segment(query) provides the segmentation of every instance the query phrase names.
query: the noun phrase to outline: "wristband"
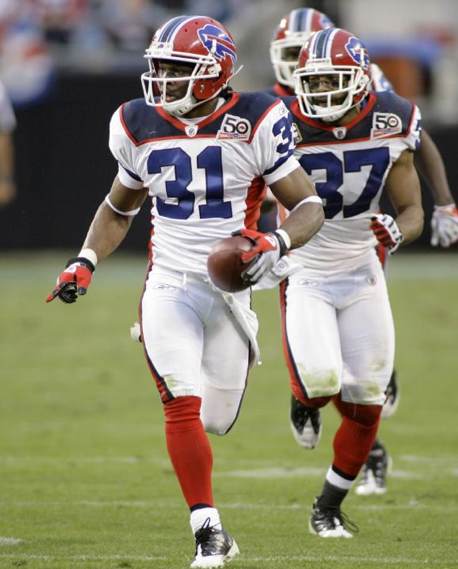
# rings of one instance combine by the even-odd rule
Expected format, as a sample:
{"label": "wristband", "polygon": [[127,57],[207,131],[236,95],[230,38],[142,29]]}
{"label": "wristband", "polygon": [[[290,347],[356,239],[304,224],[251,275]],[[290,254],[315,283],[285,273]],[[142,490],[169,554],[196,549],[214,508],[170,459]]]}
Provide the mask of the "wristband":
{"label": "wristband", "polygon": [[95,270],[95,265],[88,259],[89,258],[77,256],[79,257],[72,258],[68,260],[66,265],[65,268],[67,268],[71,265],[75,263],[80,263],[87,267],[91,272],[92,274]]}
{"label": "wristband", "polygon": [[[288,234],[282,229],[277,229],[274,233],[275,237],[277,238],[278,244],[280,248],[280,257],[284,257],[282,256],[289,251],[288,250],[291,245],[291,239],[290,239]],[[289,246],[288,248],[288,244],[289,242]]]}
{"label": "wristband", "polygon": [[291,246],[291,241],[290,237],[286,231],[281,229],[278,229],[274,231],[274,235],[275,235],[279,243],[280,253],[280,257],[281,257],[287,253]]}
{"label": "wristband", "polygon": [[94,267],[94,269],[98,262],[98,258],[96,253],[93,249],[89,248],[82,248],[78,255],[79,258],[82,257],[90,261]]}
{"label": "wristband", "polygon": [[456,204],[453,202],[449,203],[451,204],[443,205],[434,205],[434,209],[435,211],[444,212],[448,212],[446,213],[453,212],[456,208]]}

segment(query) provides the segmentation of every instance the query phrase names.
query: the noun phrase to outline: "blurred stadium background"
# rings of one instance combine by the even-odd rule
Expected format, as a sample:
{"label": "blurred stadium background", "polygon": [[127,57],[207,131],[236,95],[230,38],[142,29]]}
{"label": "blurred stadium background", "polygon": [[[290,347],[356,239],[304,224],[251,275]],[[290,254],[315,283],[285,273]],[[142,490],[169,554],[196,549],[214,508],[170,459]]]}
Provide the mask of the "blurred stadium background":
{"label": "blurred stadium background", "polygon": [[[181,505],[163,442],[161,408],[138,346],[127,338],[142,286],[148,227],[148,207],[140,214],[120,252],[99,268],[88,298],[70,308],[43,302],[63,262],[79,248],[92,215],[109,188],[116,168],[107,146],[109,117],[122,101],[141,96],[140,73],[144,70],[143,51],[155,28],[171,16],[184,13],[202,13],[224,21],[235,36],[244,69],[233,84],[237,89],[254,90],[270,86],[273,81],[268,49],[272,32],[282,16],[303,2],[283,0],[0,0],[0,76],[13,102],[18,121],[14,132],[16,199],[0,211],[0,567],[112,569],[120,567],[166,569],[186,566],[192,549],[185,508]],[[395,460],[387,496],[349,500],[348,511],[362,527],[361,535],[345,544],[320,544],[306,534],[306,514],[329,461],[331,436],[336,419],[332,409],[326,410],[324,439],[318,450],[307,455],[294,446],[287,422],[289,393],[281,352],[276,295],[268,292],[256,295],[264,365],[254,371],[240,420],[228,440],[214,440],[218,499],[226,522],[238,539],[245,557],[234,568],[352,568],[457,567],[457,500],[456,371],[457,289],[458,280],[457,249],[437,252],[428,245],[431,199],[425,190],[426,223],[422,239],[392,258],[389,279],[397,328],[397,362],[403,395],[398,415],[383,425],[383,439]],[[328,14],[337,24],[360,35],[399,93],[419,102],[428,129],[443,154],[452,191],[457,201],[458,163],[455,150],[458,133],[458,3],[454,0],[321,0],[306,3]]]}

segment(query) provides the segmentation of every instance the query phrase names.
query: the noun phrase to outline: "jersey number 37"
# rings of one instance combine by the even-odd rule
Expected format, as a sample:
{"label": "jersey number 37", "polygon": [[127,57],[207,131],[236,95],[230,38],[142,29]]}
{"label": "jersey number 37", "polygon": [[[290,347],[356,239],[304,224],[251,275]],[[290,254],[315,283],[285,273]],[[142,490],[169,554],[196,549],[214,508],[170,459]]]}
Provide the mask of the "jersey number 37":
{"label": "jersey number 37", "polygon": [[[325,217],[329,219],[334,218],[341,211],[344,218],[352,217],[369,210],[372,201],[381,188],[385,174],[390,162],[389,150],[385,147],[368,149],[350,150],[343,152],[343,161],[330,151],[316,154],[305,154],[300,157],[299,162],[306,172],[313,177],[313,171],[321,170],[326,172],[326,181],[315,183],[317,192],[324,202]],[[365,184],[363,176],[356,178],[361,180],[361,193],[354,203],[344,205],[344,195],[339,190],[344,189],[344,174],[362,172],[363,166],[370,166],[370,171]],[[352,186],[357,182],[352,180]]]}

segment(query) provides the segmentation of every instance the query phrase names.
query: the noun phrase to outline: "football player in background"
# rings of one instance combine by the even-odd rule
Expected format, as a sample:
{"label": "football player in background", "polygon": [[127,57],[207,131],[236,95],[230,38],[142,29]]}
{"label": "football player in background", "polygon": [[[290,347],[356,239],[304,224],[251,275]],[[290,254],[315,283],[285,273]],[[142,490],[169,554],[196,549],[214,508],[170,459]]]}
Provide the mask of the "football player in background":
{"label": "football player in background", "polygon": [[12,137],[12,133],[16,125],[16,121],[13,109],[3,84],[0,83],[0,207],[5,206],[13,200],[16,194],[16,189],[14,181],[14,149]]}
{"label": "football player in background", "polygon": [[[334,23],[324,14],[312,8],[299,8],[292,11],[280,21],[271,43],[270,56],[277,83],[267,92],[280,97],[294,95],[294,83],[293,74],[297,66],[300,49],[314,32],[334,27]],[[448,185],[445,167],[440,152],[428,133],[423,128],[420,136],[421,144],[415,154],[415,165],[425,179],[435,204],[431,224],[431,245],[435,246],[448,247],[458,241],[458,211]],[[386,492],[386,476],[390,459],[384,445],[377,438],[363,470],[360,482],[355,488],[358,495],[382,494]],[[293,434],[298,444],[305,448],[314,448],[318,442],[321,426],[319,411],[312,417],[300,402],[292,396],[290,421]],[[396,411],[399,400],[399,391],[396,373],[394,369],[387,390],[387,395],[382,414],[383,419],[389,417]],[[393,91],[393,87],[376,64],[371,63],[369,69],[371,89],[375,91]],[[376,249],[383,267],[387,259],[386,250],[380,243]]]}
{"label": "football player in background", "polygon": [[[142,75],[144,98],[132,100],[122,105],[111,118],[109,147],[120,167],[111,189],[95,215],[79,255],[68,262],[48,300],[58,297],[68,304],[85,294],[97,263],[112,253],[123,240],[133,219],[149,195],[152,199],[151,257],[140,307],[141,333],[146,359],[163,403],[167,449],[190,513],[190,524],[196,541],[196,553],[190,567],[220,567],[238,553],[237,543],[223,528],[212,494],[212,451],[206,432],[225,435],[237,419],[247,382],[248,369],[257,360],[257,320],[250,308],[250,289],[231,295],[222,293],[210,283],[206,267],[208,253],[218,240],[238,231],[255,242],[246,256],[245,279],[253,284],[287,252],[305,243],[320,228],[324,218],[321,201],[309,179],[293,155],[292,120],[283,102],[264,94],[234,93],[227,85],[236,72],[237,51],[232,36],[220,23],[207,17],[183,16],[171,19],[158,30],[145,54],[150,70]],[[266,184],[291,215],[279,229],[267,236],[254,230]]]}
{"label": "football player in background", "polygon": [[[334,456],[321,493],[314,502],[309,525],[310,531],[322,537],[352,537],[352,526],[341,512],[341,504],[367,460],[375,441],[394,361],[394,327],[383,270],[375,252],[375,244],[380,243],[393,254],[401,244],[412,241],[420,235],[423,227],[420,184],[412,157],[420,142],[420,112],[415,105],[390,91],[380,93],[372,91],[368,53],[361,41],[346,30],[329,28],[313,34],[301,49],[297,68],[294,74],[296,97],[283,98],[293,117],[296,145],[295,155],[306,172],[313,178],[318,194],[324,199],[326,220],[321,229],[307,244],[290,253],[289,260],[300,268],[281,284],[282,325],[285,353],[293,396],[300,403],[315,436],[315,444],[320,430],[319,409],[332,399],[343,418],[333,440]],[[387,194],[397,214],[396,218],[379,213],[379,203],[382,192]]]}

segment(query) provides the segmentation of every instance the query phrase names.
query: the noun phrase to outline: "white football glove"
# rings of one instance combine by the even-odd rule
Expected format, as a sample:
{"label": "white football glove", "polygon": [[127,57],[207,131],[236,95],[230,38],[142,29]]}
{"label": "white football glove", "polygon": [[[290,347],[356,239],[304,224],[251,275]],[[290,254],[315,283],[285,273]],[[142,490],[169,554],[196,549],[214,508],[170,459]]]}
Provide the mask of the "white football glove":
{"label": "white football glove", "polygon": [[454,203],[444,206],[435,206],[434,209],[431,221],[431,245],[435,247],[439,245],[446,248],[458,241],[458,209]]}
{"label": "white football glove", "polygon": [[379,242],[380,243],[387,248],[390,255],[396,251],[404,239],[404,237],[394,219],[390,215],[384,214],[378,214],[371,217],[370,228]]}
{"label": "white football glove", "polygon": [[280,229],[270,233],[264,233],[245,228],[235,233],[251,240],[253,244],[251,250],[241,253],[241,260],[248,266],[241,273],[242,278],[248,285],[253,285],[261,279],[279,260],[288,250],[291,243],[288,234],[284,231]]}

